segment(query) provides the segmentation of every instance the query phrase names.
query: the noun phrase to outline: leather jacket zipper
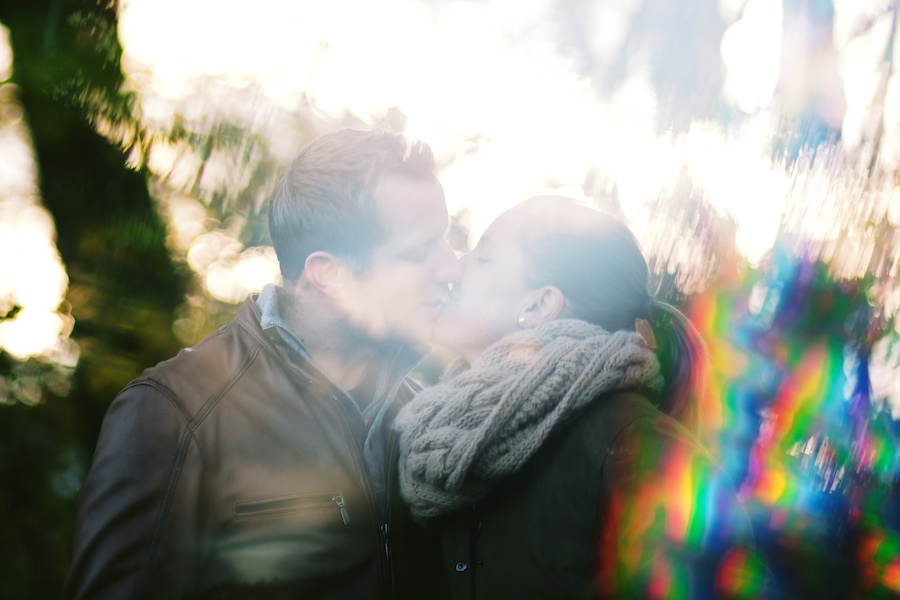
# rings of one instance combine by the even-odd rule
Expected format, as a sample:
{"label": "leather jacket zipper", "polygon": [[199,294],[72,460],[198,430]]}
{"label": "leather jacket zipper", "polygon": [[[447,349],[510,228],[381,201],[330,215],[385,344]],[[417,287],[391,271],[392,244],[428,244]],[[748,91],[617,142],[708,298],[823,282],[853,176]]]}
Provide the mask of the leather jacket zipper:
{"label": "leather jacket zipper", "polygon": [[384,547],[384,553],[386,560],[391,561],[391,549],[389,533],[389,526],[387,522],[381,525],[382,536]]}
{"label": "leather jacket zipper", "polygon": [[385,522],[382,526],[382,532],[385,556],[387,563],[387,574],[392,592],[392,597],[395,597],[394,583],[393,578],[394,568],[391,563],[392,557],[392,551],[389,524],[391,519],[391,503],[393,476],[396,469],[397,461],[398,439],[399,435],[392,427],[388,435],[386,475],[385,476],[386,496],[385,500],[386,504]]}
{"label": "leather jacket zipper", "polygon": [[337,505],[340,511],[344,525],[349,525],[349,515],[346,509],[345,504],[344,498],[340,495],[332,496],[332,499]]}
{"label": "leather jacket zipper", "polygon": [[[377,500],[374,493],[374,489],[366,462],[364,449],[358,443],[354,445],[357,451],[357,455],[360,472],[365,483],[366,495],[376,523],[380,521]],[[390,558],[390,542],[388,536],[388,523],[383,523],[379,527],[384,548],[384,553],[380,561],[383,579],[391,598],[395,596],[393,588],[392,568],[388,562]],[[344,410],[337,410],[344,420],[349,432],[354,431]],[[337,405],[339,401],[335,393],[331,392],[330,397]]]}
{"label": "leather jacket zipper", "polygon": [[327,509],[334,506],[339,510],[343,524],[349,526],[350,520],[343,496],[339,494],[287,496],[260,500],[241,501],[234,504],[234,513],[237,518],[257,518],[274,517],[292,513]]}
{"label": "leather jacket zipper", "polygon": [[[397,446],[397,434],[392,428],[388,436],[387,455],[388,461],[386,466],[385,481],[385,500],[386,504],[385,521],[382,526],[383,539],[385,548],[385,557],[390,562],[392,553],[389,526],[391,515],[391,504],[392,478],[396,462],[395,449]],[[390,568],[392,575],[394,569]]]}

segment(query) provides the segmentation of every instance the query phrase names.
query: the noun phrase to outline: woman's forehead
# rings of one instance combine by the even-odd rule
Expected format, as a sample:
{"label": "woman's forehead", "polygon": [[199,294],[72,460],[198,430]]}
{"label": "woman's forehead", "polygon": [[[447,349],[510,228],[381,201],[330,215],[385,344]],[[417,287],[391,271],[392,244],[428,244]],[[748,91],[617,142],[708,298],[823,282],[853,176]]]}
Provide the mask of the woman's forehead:
{"label": "woman's forehead", "polygon": [[494,235],[498,232],[505,234],[519,232],[523,232],[533,227],[537,216],[531,208],[525,205],[518,205],[509,209],[496,218],[488,228],[485,233],[489,235]]}
{"label": "woman's forehead", "polygon": [[556,229],[564,221],[559,214],[540,206],[530,206],[526,204],[521,204],[506,211],[497,218],[485,232],[485,237],[491,238],[504,237],[513,237],[518,239],[533,236]]}
{"label": "woman's forehead", "polygon": [[494,249],[498,246],[508,245],[511,241],[515,241],[522,233],[523,227],[514,216],[504,213],[495,219],[487,228],[479,239],[478,246],[484,249]]}

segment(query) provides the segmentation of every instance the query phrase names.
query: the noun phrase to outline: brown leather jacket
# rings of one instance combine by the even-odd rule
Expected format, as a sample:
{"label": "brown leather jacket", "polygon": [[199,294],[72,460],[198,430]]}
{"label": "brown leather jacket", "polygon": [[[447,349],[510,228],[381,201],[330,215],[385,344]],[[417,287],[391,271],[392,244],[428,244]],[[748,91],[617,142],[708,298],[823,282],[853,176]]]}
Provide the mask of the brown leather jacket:
{"label": "brown leather jacket", "polygon": [[429,588],[439,576],[427,566],[440,564],[429,555],[430,541],[411,521],[395,487],[396,439],[386,432],[397,408],[415,393],[408,379],[403,381],[384,426],[389,443],[385,469],[389,492],[385,519],[379,517],[374,488],[364,462],[363,445],[367,429],[353,401],[304,360],[274,343],[260,327],[257,305],[252,298],[243,304],[236,319],[197,345],[144,372],[118,395],[105,418],[91,469],[79,495],[73,559],[64,592],[64,598],[354,598],[421,598],[431,596]]}

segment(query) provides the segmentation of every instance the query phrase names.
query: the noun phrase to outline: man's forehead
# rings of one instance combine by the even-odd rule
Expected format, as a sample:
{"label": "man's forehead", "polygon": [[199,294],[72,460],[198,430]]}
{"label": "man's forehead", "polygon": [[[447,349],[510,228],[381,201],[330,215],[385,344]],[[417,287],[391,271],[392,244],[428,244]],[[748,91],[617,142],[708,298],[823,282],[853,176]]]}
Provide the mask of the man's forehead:
{"label": "man's forehead", "polygon": [[448,222],[448,216],[442,188],[436,177],[430,175],[417,177],[399,174],[392,174],[385,177],[380,184],[375,198],[386,237],[381,247],[383,253],[391,254],[415,249],[420,246],[425,246],[443,238]]}
{"label": "man's forehead", "polygon": [[442,204],[444,202],[443,189],[436,177],[429,174],[424,174],[415,176],[402,174],[387,174],[380,182],[375,194],[375,202],[381,212],[386,213],[405,213],[410,211],[421,210],[424,205],[435,203],[439,199]]}
{"label": "man's forehead", "polygon": [[376,205],[386,230],[393,231],[414,227],[429,229],[436,223],[446,219],[447,211],[442,187],[435,177],[421,178],[391,176],[380,185],[375,197]]}

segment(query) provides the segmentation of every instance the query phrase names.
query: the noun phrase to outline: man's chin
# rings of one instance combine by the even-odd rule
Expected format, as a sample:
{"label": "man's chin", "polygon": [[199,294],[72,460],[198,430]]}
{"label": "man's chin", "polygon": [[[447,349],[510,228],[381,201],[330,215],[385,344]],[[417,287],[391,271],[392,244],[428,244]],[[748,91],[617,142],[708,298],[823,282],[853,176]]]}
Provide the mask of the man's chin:
{"label": "man's chin", "polygon": [[435,325],[432,331],[431,342],[445,348],[452,349],[456,341],[458,329],[453,324],[452,319],[448,318],[441,318]]}

